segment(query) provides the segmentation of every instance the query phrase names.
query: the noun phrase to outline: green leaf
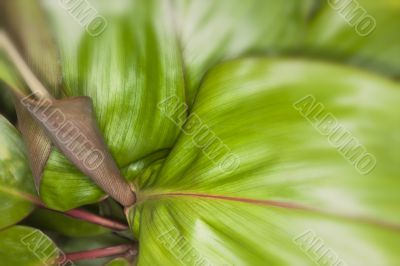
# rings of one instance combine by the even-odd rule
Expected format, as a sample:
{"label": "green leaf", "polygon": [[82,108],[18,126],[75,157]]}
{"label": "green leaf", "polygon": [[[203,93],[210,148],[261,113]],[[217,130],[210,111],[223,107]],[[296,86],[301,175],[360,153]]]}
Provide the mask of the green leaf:
{"label": "green leaf", "polygon": [[[44,1],[60,51],[64,88],[68,96],[85,95],[92,97],[98,123],[106,143],[119,167],[124,167],[158,150],[168,148],[172,146],[179,132],[175,124],[165,117],[157,107],[159,102],[173,95],[177,95],[182,103],[184,99],[183,74],[177,43],[174,38],[173,30],[165,3],[161,4],[156,1],[135,1],[119,0],[115,2],[99,1],[94,6],[100,15],[104,16],[108,24],[104,32],[95,37],[86,32],[74,19],[74,14],[69,13],[54,1]],[[53,151],[45,169],[40,190],[41,197],[47,205],[55,209],[64,210],[101,200],[104,195],[94,184],[81,174],[59,153]]]}
{"label": "green leaf", "polygon": [[[130,211],[130,224],[140,244],[138,265],[209,265],[310,265],[322,255],[318,252],[329,250],[328,255],[349,265],[397,265],[400,261],[396,247],[400,245],[400,197],[399,193],[400,185],[398,166],[400,162],[400,116],[398,110],[400,99],[400,87],[397,83],[354,69],[324,63],[284,59],[248,59],[229,62],[216,67],[205,79],[182,134],[156,177],[150,176],[152,182],[143,182],[139,192],[137,206]],[[360,163],[362,153],[352,150],[352,140],[358,141],[376,160],[376,166],[366,172],[364,164]],[[307,245],[307,232],[324,243],[324,248],[318,251]],[[333,131],[347,129],[352,137],[346,136],[342,143],[334,140]],[[338,120],[336,125],[323,120],[330,112]],[[167,116],[172,111],[167,108]]]}
{"label": "green leaf", "polygon": [[18,222],[28,215],[33,210],[34,206],[31,201],[35,194],[35,191],[32,178],[27,161],[24,145],[20,135],[17,131],[4,117],[0,115],[0,199],[0,211],[1,215],[0,220],[0,229],[14,224]]}
{"label": "green leaf", "polygon": [[307,19],[314,4],[314,0],[293,0],[285,1],[263,0],[223,0],[215,1],[193,0],[172,0],[173,7],[175,12],[178,36],[180,39],[182,52],[184,58],[187,88],[187,100],[189,104],[193,102],[201,80],[206,72],[218,63],[225,59],[240,57],[246,54],[261,52],[275,54],[279,52],[296,49],[301,43],[304,33]]}
{"label": "green leaf", "polygon": [[19,265],[30,266],[53,265],[54,260],[59,256],[59,251],[55,244],[44,234],[40,231],[36,229],[24,226],[13,226],[0,232],[0,258],[2,265]]}
{"label": "green leaf", "polygon": [[128,266],[133,265],[126,260],[127,259],[121,258],[117,258],[107,263],[105,266]]}
{"label": "green leaf", "polygon": [[[379,1],[369,0],[348,1],[343,0],[339,1],[325,1],[315,18],[310,25],[305,44],[306,54],[322,58],[328,58],[336,61],[338,60],[390,76],[400,77],[400,38],[398,31],[400,24],[400,6],[399,1],[393,0],[383,0]],[[368,25],[375,22],[376,27],[372,28],[374,24]],[[327,2],[333,3],[331,7]]]}
{"label": "green leaf", "polygon": [[60,213],[49,210],[43,209],[37,209],[28,217],[27,222],[31,225],[48,230],[54,231],[66,236],[77,237],[94,236],[98,235],[103,234],[110,231],[110,230],[101,226],[97,225],[84,221],[69,217]]}

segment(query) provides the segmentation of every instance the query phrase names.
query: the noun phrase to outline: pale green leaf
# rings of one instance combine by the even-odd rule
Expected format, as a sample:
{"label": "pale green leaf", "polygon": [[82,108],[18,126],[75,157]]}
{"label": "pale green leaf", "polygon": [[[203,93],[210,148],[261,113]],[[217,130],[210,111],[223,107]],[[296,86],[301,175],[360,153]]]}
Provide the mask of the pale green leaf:
{"label": "pale green leaf", "polygon": [[193,102],[201,80],[206,72],[212,67],[223,60],[239,57],[246,54],[259,52],[273,54],[298,48],[303,38],[307,19],[311,12],[314,2],[313,0],[292,0],[286,1],[264,0],[221,0],[217,1],[209,0],[171,0],[175,14],[175,20],[177,27],[177,35],[180,40],[185,66],[187,89],[187,100],[189,104]]}
{"label": "pale green leaf", "polygon": [[[400,99],[400,86],[393,82],[355,69],[322,63],[287,59],[247,59],[229,62],[216,67],[206,78],[197,97],[189,120],[182,134],[156,177],[149,175],[150,181],[141,183],[138,206],[129,213],[131,225],[140,244],[138,265],[176,265],[180,263],[185,265],[311,265],[318,254],[312,254],[295,241],[309,230],[324,242],[325,250],[329,249],[348,265],[398,265],[400,258],[396,248],[400,243],[400,183],[399,174],[400,116],[398,110]],[[376,166],[366,174],[361,165],[356,169],[358,154],[355,161],[347,160],[329,140],[333,138],[330,133],[336,126],[325,122],[323,134],[315,127],[329,112],[337,119],[339,128],[344,128],[376,158]],[[307,120],[302,114],[310,105],[299,106],[310,94],[315,100],[313,107],[321,102],[323,109],[313,110]]]}

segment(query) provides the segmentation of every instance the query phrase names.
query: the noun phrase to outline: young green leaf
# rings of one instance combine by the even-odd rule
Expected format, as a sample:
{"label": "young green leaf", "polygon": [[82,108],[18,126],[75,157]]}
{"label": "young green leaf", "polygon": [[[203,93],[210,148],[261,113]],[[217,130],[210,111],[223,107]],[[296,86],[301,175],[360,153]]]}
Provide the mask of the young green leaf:
{"label": "young green leaf", "polygon": [[[354,69],[321,63],[296,60],[247,59],[225,63],[215,68],[205,79],[183,132],[154,182],[144,182],[145,186],[140,188],[138,206],[131,211],[130,223],[140,244],[138,265],[175,265],[179,263],[186,265],[265,265],[309,265],[313,260],[297,239],[309,230],[348,265],[395,265],[400,259],[394,247],[400,245],[400,238],[396,236],[400,231],[400,205],[398,169],[400,154],[400,116],[398,112],[400,89],[398,84]],[[363,172],[361,154],[352,146],[342,146],[351,140],[357,141],[376,158],[376,165],[367,173]],[[355,139],[344,136],[339,146],[334,133],[339,128],[346,128]],[[328,123],[326,117],[330,113],[336,118],[337,124]]]}

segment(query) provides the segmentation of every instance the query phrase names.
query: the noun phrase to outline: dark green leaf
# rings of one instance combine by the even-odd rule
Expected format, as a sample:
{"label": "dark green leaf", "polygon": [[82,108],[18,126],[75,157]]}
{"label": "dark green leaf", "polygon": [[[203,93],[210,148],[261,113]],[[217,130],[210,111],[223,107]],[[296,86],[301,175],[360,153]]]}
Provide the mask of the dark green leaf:
{"label": "dark green leaf", "polygon": [[109,229],[105,228],[104,227],[69,217],[60,213],[49,210],[43,209],[36,209],[29,217],[27,221],[30,225],[33,225],[40,228],[57,232],[66,236],[77,237],[94,236],[102,234],[109,232]]}

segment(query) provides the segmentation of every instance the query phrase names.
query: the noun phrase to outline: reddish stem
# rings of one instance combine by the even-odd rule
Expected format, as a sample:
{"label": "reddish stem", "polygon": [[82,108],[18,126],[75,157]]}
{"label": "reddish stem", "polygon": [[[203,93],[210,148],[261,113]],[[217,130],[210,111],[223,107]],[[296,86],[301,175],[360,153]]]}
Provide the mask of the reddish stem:
{"label": "reddish stem", "polygon": [[128,229],[129,227],[128,226],[117,221],[111,220],[101,216],[96,215],[81,209],[74,209],[64,213],[65,215],[79,219],[84,220],[88,222],[100,225],[114,230],[123,231]]}
{"label": "reddish stem", "polygon": [[137,252],[137,246],[134,244],[122,244],[124,245],[119,245],[110,247],[102,248],[91,250],[66,254],[66,259],[74,262],[75,261],[94,259],[112,256],[131,255],[132,255],[132,253],[136,254]]}
{"label": "reddish stem", "polygon": [[99,225],[112,229],[112,230],[121,231],[127,230],[129,227],[125,224],[105,218],[106,217],[99,216],[82,209],[74,209],[66,212],[62,212],[50,209],[45,206],[39,199],[32,197],[30,200],[39,207],[42,208],[57,212],[74,218],[86,221],[90,223],[96,224]]}

